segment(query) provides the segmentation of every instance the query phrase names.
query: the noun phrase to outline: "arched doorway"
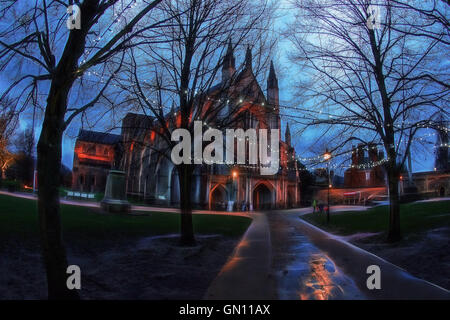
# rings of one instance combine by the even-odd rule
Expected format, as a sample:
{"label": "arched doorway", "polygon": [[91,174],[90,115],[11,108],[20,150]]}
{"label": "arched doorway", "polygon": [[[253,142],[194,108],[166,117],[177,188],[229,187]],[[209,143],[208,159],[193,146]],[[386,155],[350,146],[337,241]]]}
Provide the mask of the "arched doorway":
{"label": "arched doorway", "polygon": [[266,210],[271,209],[272,205],[272,193],[270,189],[263,183],[261,183],[254,189],[253,194],[253,208],[256,210]]}
{"label": "arched doorway", "polygon": [[211,210],[222,210],[220,211],[226,210],[228,198],[226,189],[221,185],[217,185],[211,192],[210,197],[210,202],[209,206]]}

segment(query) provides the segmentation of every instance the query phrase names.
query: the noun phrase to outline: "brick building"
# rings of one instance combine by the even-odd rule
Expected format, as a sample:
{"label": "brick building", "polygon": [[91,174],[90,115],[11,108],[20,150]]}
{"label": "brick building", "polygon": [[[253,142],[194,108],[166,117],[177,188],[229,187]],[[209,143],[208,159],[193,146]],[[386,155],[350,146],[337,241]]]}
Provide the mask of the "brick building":
{"label": "brick building", "polygon": [[83,130],[80,130],[75,146],[74,153],[72,176],[72,186],[73,190],[84,192],[104,192],[106,183],[106,179],[109,171],[112,167],[114,162],[116,145],[122,140],[120,135]]}
{"label": "brick building", "polygon": [[352,163],[350,168],[345,171],[344,176],[344,185],[349,188],[362,187],[376,187],[385,186],[385,172],[383,166],[377,164],[384,159],[384,154],[381,150],[379,151],[376,145],[372,144],[366,145],[360,143],[357,147],[353,147],[352,154]]}

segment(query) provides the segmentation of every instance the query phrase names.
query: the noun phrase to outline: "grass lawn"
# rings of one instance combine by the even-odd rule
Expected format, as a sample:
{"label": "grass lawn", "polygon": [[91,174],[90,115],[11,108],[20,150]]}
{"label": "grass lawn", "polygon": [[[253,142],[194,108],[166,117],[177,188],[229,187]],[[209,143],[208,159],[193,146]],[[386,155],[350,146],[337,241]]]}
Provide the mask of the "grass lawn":
{"label": "grass lawn", "polygon": [[[102,214],[90,208],[66,205],[61,205],[61,216],[64,234],[75,235],[82,237],[105,239],[114,239],[114,237],[145,236],[158,235],[179,232],[180,219],[179,214],[156,212],[143,216]],[[37,205],[36,201],[0,195],[0,236],[8,236],[13,235],[18,236],[33,237],[38,235],[38,228]],[[193,215],[194,230],[198,234],[221,234],[227,236],[238,236],[244,233],[251,222],[251,218],[233,216],[217,215]]]}
{"label": "grass lawn", "polygon": [[[388,206],[379,206],[366,211],[354,212],[341,212],[333,214],[331,210],[330,224],[326,225],[326,215],[315,213],[302,216],[303,219],[319,227],[337,234],[344,235],[348,235],[360,232],[385,232],[388,227],[388,221],[389,217]],[[400,208],[400,215],[401,227],[403,235],[411,235],[417,232],[424,231],[434,228],[446,226],[450,226],[450,201],[441,201],[437,202],[430,202],[402,204]]]}

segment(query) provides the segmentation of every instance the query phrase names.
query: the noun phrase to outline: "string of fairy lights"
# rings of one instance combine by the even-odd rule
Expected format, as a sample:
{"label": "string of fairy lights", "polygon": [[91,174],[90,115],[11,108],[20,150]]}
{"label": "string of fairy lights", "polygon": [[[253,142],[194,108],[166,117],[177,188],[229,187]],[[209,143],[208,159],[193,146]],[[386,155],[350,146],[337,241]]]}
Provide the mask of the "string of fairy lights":
{"label": "string of fairy lights", "polygon": [[[309,171],[313,170],[327,162],[324,159],[323,155],[318,155],[311,157],[304,157],[292,155],[291,160],[296,160],[300,161],[302,167],[298,167],[296,163],[293,167],[285,166],[280,166],[279,169],[291,171]],[[328,162],[328,167],[331,169],[348,169],[369,170],[377,167],[382,166],[390,161],[389,157],[378,160],[365,162],[366,163],[346,165]],[[421,128],[439,130],[446,132],[450,132],[450,128],[439,125],[433,125],[419,124],[402,121],[403,126],[408,125],[414,125]],[[359,146],[356,150],[345,151],[333,156],[334,158],[349,155],[356,152],[359,150],[369,151],[372,149],[379,149],[375,146],[369,147],[370,146],[364,147]],[[418,141],[426,141],[427,138],[434,137],[438,135],[437,133],[426,133],[422,137],[418,137],[411,139]],[[207,100],[209,101],[221,103],[230,103],[231,99],[215,99],[208,97]],[[264,106],[264,102],[246,101],[241,98],[236,99],[240,104],[257,103]],[[237,164],[238,167],[252,169],[257,169],[261,166],[255,165]],[[402,138],[396,145],[392,144],[391,147],[398,146],[402,143],[406,142],[406,138]],[[281,106],[279,107],[301,110],[305,110],[305,108]],[[448,143],[442,143],[434,147],[449,147]],[[314,111],[308,110],[308,112],[322,114],[324,114],[320,111]],[[205,123],[203,124],[209,128],[213,128],[209,124]],[[251,147],[256,142],[249,142]],[[280,151],[272,150],[270,151],[277,153]],[[201,162],[203,159],[193,159]],[[277,106],[272,109],[277,111]],[[238,141],[242,141],[242,139],[238,137]],[[401,129],[401,126],[394,126]],[[285,154],[289,154],[286,150]],[[153,103],[157,103],[154,100]]]}
{"label": "string of fairy lights", "polygon": [[[280,167],[280,169],[298,171],[308,171],[316,169],[316,167],[327,162],[323,160],[323,155],[318,155],[311,157],[292,156],[292,160],[296,159],[302,163],[303,168],[297,166],[291,167]],[[383,165],[389,161],[389,158],[385,158],[375,161],[371,161],[356,165],[329,164],[329,168],[334,169],[351,169],[368,170]],[[450,132],[450,128],[434,124],[433,126],[424,124],[403,121],[402,126],[394,125],[395,128],[401,129],[405,126],[415,126],[421,128],[439,130],[447,133]],[[280,105],[272,107],[275,112],[278,108],[301,111],[316,114],[328,116],[329,118],[338,117],[340,116],[330,114],[319,110],[319,111],[297,107]],[[233,101],[242,104],[258,104],[265,107],[265,102],[249,101],[245,100],[242,98],[238,98]],[[232,102],[229,98],[225,98],[215,99],[207,96],[206,100],[215,103],[224,103],[228,104]],[[427,133],[422,136],[411,139],[418,141],[426,141],[427,138],[434,137],[438,134],[436,133]],[[255,169],[259,167],[252,165],[239,164],[239,167],[251,169]],[[355,152],[352,150],[344,152],[340,152],[338,156],[344,156]],[[434,147],[450,147],[446,142],[441,144]],[[406,139],[402,139],[394,146],[398,147],[402,143],[406,141]],[[156,104],[156,100],[145,99],[149,102]],[[90,72],[99,77],[101,75],[94,71]],[[370,150],[370,147],[359,148],[361,150]],[[189,90],[185,90],[183,94],[188,94]],[[205,123],[208,128],[212,128],[209,124]],[[196,161],[201,161],[201,159],[190,159]],[[251,147],[255,142],[249,142]],[[113,84],[116,87],[121,88],[120,86]],[[312,119],[304,117],[310,121]],[[195,90],[196,95],[199,91]],[[377,149],[375,146],[371,148]],[[288,115],[281,115],[287,117]],[[238,138],[239,141],[243,140]]]}
{"label": "string of fairy lights", "polygon": [[[136,8],[138,4],[136,0],[132,0],[129,4],[125,6],[122,10],[113,14],[113,21],[103,33],[94,39],[90,49],[86,49],[82,63],[86,62],[91,53],[97,45],[105,36],[108,32],[114,32],[114,25],[121,22],[124,14],[127,10]],[[309,170],[324,163],[322,154],[317,156],[309,157],[292,156],[292,159],[296,159],[301,162],[304,168],[298,168],[297,165],[291,167],[279,168],[290,170]],[[351,168],[362,169],[371,169],[384,164],[389,161],[389,157],[379,160],[356,165],[347,165],[329,164],[329,168],[336,169],[340,168],[345,169]],[[327,117],[329,119],[338,118],[341,116],[318,110],[308,109],[300,107],[279,105],[272,108],[275,112],[278,108],[291,111],[294,110],[303,112],[307,114],[314,114]],[[429,125],[411,122],[402,122],[402,126],[397,125],[393,125],[396,129],[401,129],[405,126],[413,126],[421,128],[428,128],[440,130],[449,133],[450,128],[444,126],[436,125],[431,126]],[[102,74],[92,70],[86,72],[87,76],[93,75],[101,79],[91,80],[106,84]],[[428,138],[438,135],[435,133],[428,133],[413,139],[413,140],[424,142]],[[207,96],[207,101],[230,104],[230,99],[215,99]],[[239,104],[250,103],[257,103],[265,107],[265,102],[245,101],[242,97],[237,100]],[[240,167],[255,169],[255,165],[247,165],[239,164]],[[354,151],[341,152],[338,156],[344,156],[355,152]],[[442,143],[434,147],[450,147],[448,143]],[[156,104],[156,101],[145,98],[149,102]],[[311,118],[300,116],[301,119],[311,120]],[[111,83],[113,87],[121,88],[121,86]],[[187,94],[191,91],[188,89],[181,93]],[[398,142],[396,147],[403,142],[403,139]],[[194,93],[198,94],[200,90],[195,90]],[[369,148],[364,148],[364,150],[369,150]],[[281,115],[285,117],[290,115]],[[205,124],[210,128],[209,124]],[[91,79],[85,79],[89,81]]]}
{"label": "string of fairy lights", "polygon": [[[106,30],[100,35],[94,39],[90,47],[90,49],[86,49],[84,53],[84,57],[82,61],[83,65],[87,60],[87,59],[96,46],[105,36],[108,32],[113,33],[115,30],[114,25],[116,25],[116,28],[123,18],[123,16],[129,9],[133,9],[137,7],[139,5],[138,4],[136,0],[131,0],[129,4],[125,6],[118,12],[114,12],[112,21]],[[113,8],[115,8],[114,5]],[[88,74],[90,74],[89,71]]]}
{"label": "string of fairy lights", "polygon": [[[390,161],[389,157],[374,161],[370,161],[360,164],[343,165],[341,164],[329,164],[330,169],[351,169],[368,170],[385,164]],[[296,166],[293,168],[284,168],[288,170],[310,170],[325,163],[324,159],[322,154],[311,157],[292,156],[292,159],[296,159],[301,162],[305,169],[299,168]],[[403,121],[402,126],[394,125],[395,128],[401,129],[405,126],[416,126],[420,128],[439,130],[446,132],[450,132],[450,128],[436,124],[432,126],[424,124]],[[323,114],[331,118],[339,116],[326,113],[320,110],[318,111],[297,107],[280,106],[280,108],[285,108],[285,109],[305,111],[313,113]],[[417,141],[424,141],[428,138],[437,136],[437,133],[428,133],[420,137],[418,137],[411,139]],[[229,103],[230,99],[216,99],[208,98],[207,100],[220,103],[224,102]],[[341,152],[336,156],[343,156],[352,154],[358,151],[352,150],[349,151]],[[373,145],[372,147],[358,147],[359,150],[369,151],[372,149],[379,149]],[[392,144],[391,147],[398,146],[407,141],[403,137],[396,145]],[[435,148],[440,147],[450,147],[446,142],[439,145],[436,145]],[[240,98],[238,103],[244,103],[244,100]],[[246,101],[245,103],[255,103],[255,101]],[[272,110],[278,110],[275,106]],[[259,104],[262,104],[260,105],[264,106],[264,102]]]}
{"label": "string of fairy lights", "polygon": [[[113,18],[111,23],[102,34],[94,39],[90,49],[86,49],[84,53],[84,58],[81,63],[85,63],[87,59],[96,46],[105,36],[109,32],[114,32],[114,25],[118,26],[122,20],[125,13],[130,9],[135,9],[138,5],[137,0],[131,0],[127,5],[122,7],[122,9],[113,13]],[[282,109],[295,110],[315,114],[324,115],[331,119],[334,118],[339,118],[340,116],[329,113],[322,110],[316,111],[316,110],[293,106],[289,106],[279,105],[278,107]],[[402,122],[403,125],[409,125],[421,128],[431,128],[440,130],[448,133],[450,132],[450,128],[442,126],[436,125],[432,127],[424,124],[417,124],[413,122]],[[101,78],[99,83],[107,83],[103,80],[103,76],[95,71],[87,71],[86,73],[89,77],[91,74]],[[221,103],[224,102],[229,103],[230,99],[215,99],[208,97],[207,100]],[[202,90],[194,89],[194,94],[202,93]],[[187,94],[193,90],[191,89],[187,89],[182,93]],[[449,147],[449,144],[444,143],[439,146],[442,147]],[[239,103],[244,103],[243,99],[239,97]],[[421,142],[425,139],[423,138],[415,138]],[[255,101],[245,101],[245,103],[255,103]],[[398,126],[394,125],[395,128],[402,129],[402,126]],[[122,88],[115,84],[110,84],[118,88]],[[152,100],[152,104],[156,104],[156,100]],[[265,106],[265,102],[261,102],[261,106]],[[275,105],[272,110],[278,110]],[[322,156],[317,156],[315,158],[319,158]],[[148,98],[145,99],[150,102]],[[311,119],[304,117],[304,119]],[[147,80],[143,81],[147,83]]]}

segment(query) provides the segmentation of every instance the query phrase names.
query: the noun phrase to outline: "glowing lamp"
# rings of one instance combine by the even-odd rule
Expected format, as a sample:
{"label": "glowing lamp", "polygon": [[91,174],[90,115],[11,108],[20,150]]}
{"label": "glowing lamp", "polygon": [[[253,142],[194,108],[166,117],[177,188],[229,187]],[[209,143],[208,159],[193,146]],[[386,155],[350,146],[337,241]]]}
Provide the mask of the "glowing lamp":
{"label": "glowing lamp", "polygon": [[326,151],[323,156],[324,160],[326,160],[326,161],[330,159],[331,159],[331,154],[328,150],[327,148]]}

